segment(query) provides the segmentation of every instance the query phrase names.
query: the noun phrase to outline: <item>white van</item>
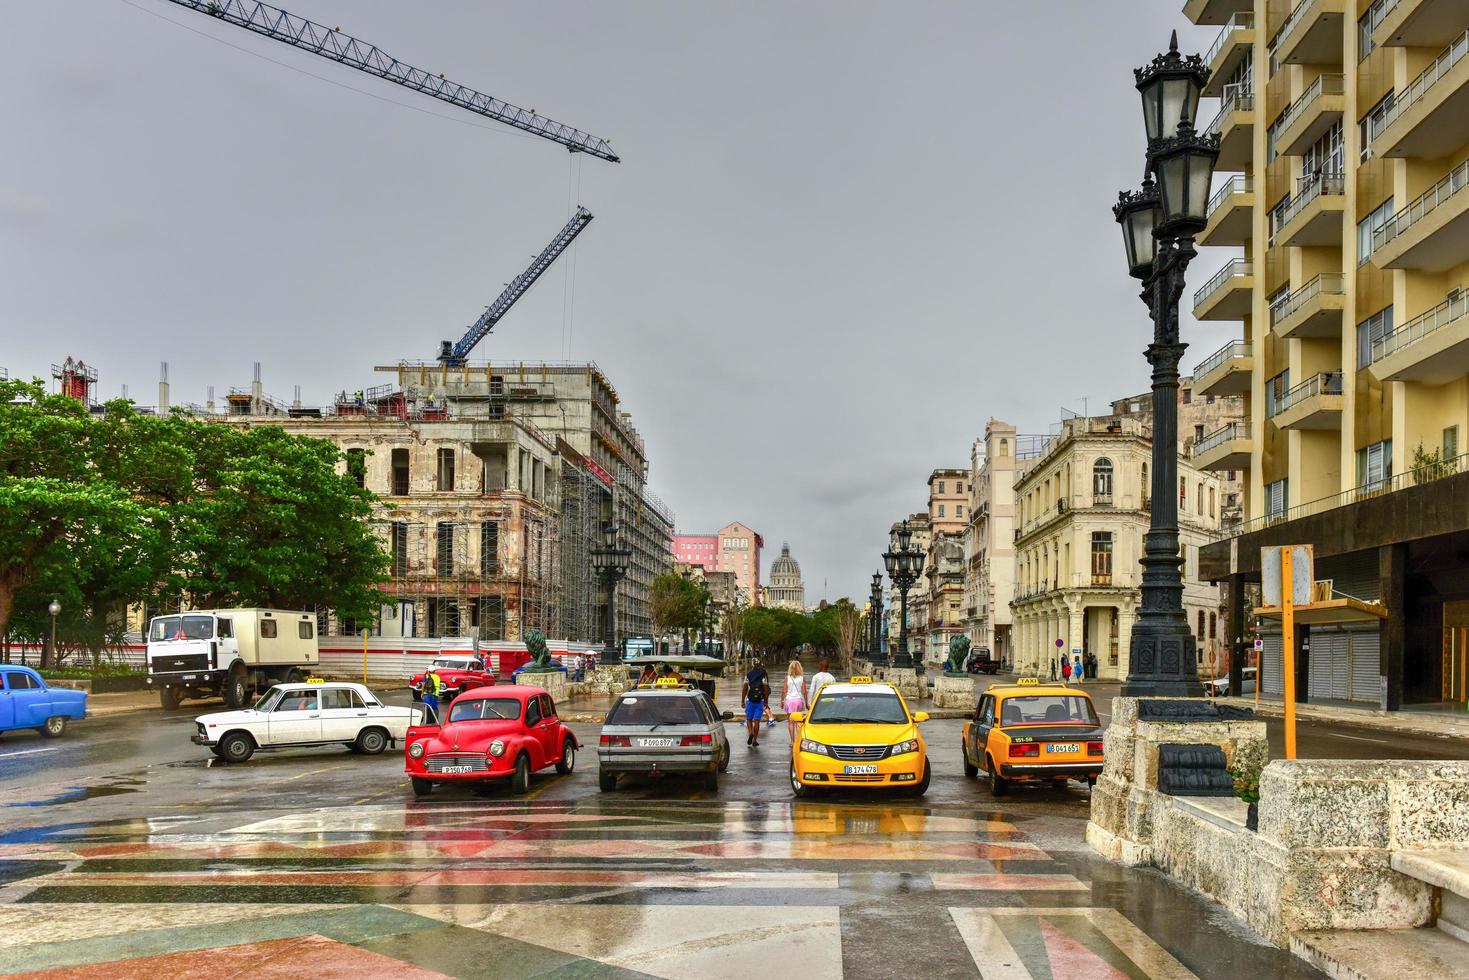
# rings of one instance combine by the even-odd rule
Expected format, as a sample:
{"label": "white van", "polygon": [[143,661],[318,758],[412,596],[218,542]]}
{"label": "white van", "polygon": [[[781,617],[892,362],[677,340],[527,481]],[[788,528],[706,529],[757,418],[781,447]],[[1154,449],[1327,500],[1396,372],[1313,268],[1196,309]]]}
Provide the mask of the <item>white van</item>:
{"label": "white van", "polygon": [[314,613],[261,609],[191,610],[152,618],[147,637],[148,684],[159,691],[163,708],[174,709],[184,697],[222,696],[230,708],[243,708],[252,692],[260,692],[279,682],[301,682],[320,661]]}

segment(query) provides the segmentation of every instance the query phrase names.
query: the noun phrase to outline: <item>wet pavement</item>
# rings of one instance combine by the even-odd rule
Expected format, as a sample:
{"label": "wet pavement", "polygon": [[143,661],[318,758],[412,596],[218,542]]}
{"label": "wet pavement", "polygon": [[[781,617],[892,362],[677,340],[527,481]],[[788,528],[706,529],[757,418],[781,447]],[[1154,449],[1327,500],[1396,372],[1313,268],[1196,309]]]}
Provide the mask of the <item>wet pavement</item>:
{"label": "wet pavement", "polygon": [[[244,766],[222,766],[187,740],[198,707],[98,720],[59,743],[6,739],[0,758],[0,974],[122,978],[159,975],[566,977],[954,977],[1316,977],[1310,968],[1258,938],[1217,907],[1151,871],[1128,870],[1097,859],[1082,842],[1089,795],[1081,785],[990,799],[987,784],[962,776],[956,719],[924,725],[935,777],[924,799],[848,795],[794,801],[785,778],[790,743],[783,723],[750,750],[733,726],[734,759],[717,792],[678,778],[627,780],[616,793],[598,792],[594,751],[582,750],[572,775],[538,774],[526,799],[497,787],[481,797],[456,787],[415,803],[396,752],[369,759],[335,748],[261,753]],[[597,725],[573,725],[583,742],[595,744]]]}

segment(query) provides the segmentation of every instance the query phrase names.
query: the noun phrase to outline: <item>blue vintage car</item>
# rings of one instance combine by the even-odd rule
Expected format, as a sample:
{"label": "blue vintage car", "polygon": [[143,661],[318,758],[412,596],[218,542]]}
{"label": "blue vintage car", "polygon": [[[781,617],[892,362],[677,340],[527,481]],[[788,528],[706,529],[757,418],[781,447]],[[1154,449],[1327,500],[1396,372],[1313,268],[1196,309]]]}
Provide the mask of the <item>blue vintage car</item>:
{"label": "blue vintage car", "polygon": [[30,728],[37,729],[43,736],[56,737],[62,735],[69,719],[82,720],[86,715],[87,692],[49,687],[36,671],[19,665],[0,664],[0,732]]}

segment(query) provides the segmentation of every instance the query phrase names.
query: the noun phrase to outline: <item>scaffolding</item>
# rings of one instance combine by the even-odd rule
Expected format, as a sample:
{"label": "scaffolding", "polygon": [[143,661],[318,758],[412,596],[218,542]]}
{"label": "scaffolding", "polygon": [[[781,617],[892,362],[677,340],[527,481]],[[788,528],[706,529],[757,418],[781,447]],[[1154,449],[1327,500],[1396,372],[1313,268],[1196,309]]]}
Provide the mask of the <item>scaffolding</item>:
{"label": "scaffolding", "polygon": [[601,526],[610,512],[609,490],[581,464],[574,453],[568,454],[562,440],[560,495],[560,543],[559,608],[561,633],[566,640],[603,641],[604,618],[599,614],[604,603],[597,601],[598,582],[591,561],[591,549],[597,545]]}

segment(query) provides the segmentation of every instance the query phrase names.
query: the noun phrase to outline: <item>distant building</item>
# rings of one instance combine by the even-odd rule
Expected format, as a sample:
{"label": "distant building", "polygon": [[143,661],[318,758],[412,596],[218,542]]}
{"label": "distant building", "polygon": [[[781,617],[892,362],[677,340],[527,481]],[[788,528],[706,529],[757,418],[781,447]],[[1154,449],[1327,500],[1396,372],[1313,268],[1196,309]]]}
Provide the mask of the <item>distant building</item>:
{"label": "distant building", "polygon": [[928,481],[929,524],[935,534],[961,534],[966,524],[966,509],[969,501],[966,486],[969,476],[968,470],[960,468],[936,469],[930,474]]}
{"label": "distant building", "polygon": [[969,499],[964,537],[964,619],[973,647],[988,649],[1005,664],[1013,662],[1010,604],[1015,584],[1014,512],[1014,485],[1018,447],[1016,426],[990,418],[982,439],[975,440],[971,450]]}
{"label": "distant building", "polygon": [[706,572],[730,572],[734,574],[737,586],[744,593],[747,604],[758,605],[761,601],[760,579],[762,536],[746,525],[735,521],[712,533],[676,532],[673,539],[673,554],[676,561],[703,566]]}
{"label": "distant building", "polygon": [[788,543],[783,543],[780,555],[772,564],[766,594],[769,603],[772,607],[789,609],[801,612],[805,612],[805,592],[799,564],[791,557]]}

